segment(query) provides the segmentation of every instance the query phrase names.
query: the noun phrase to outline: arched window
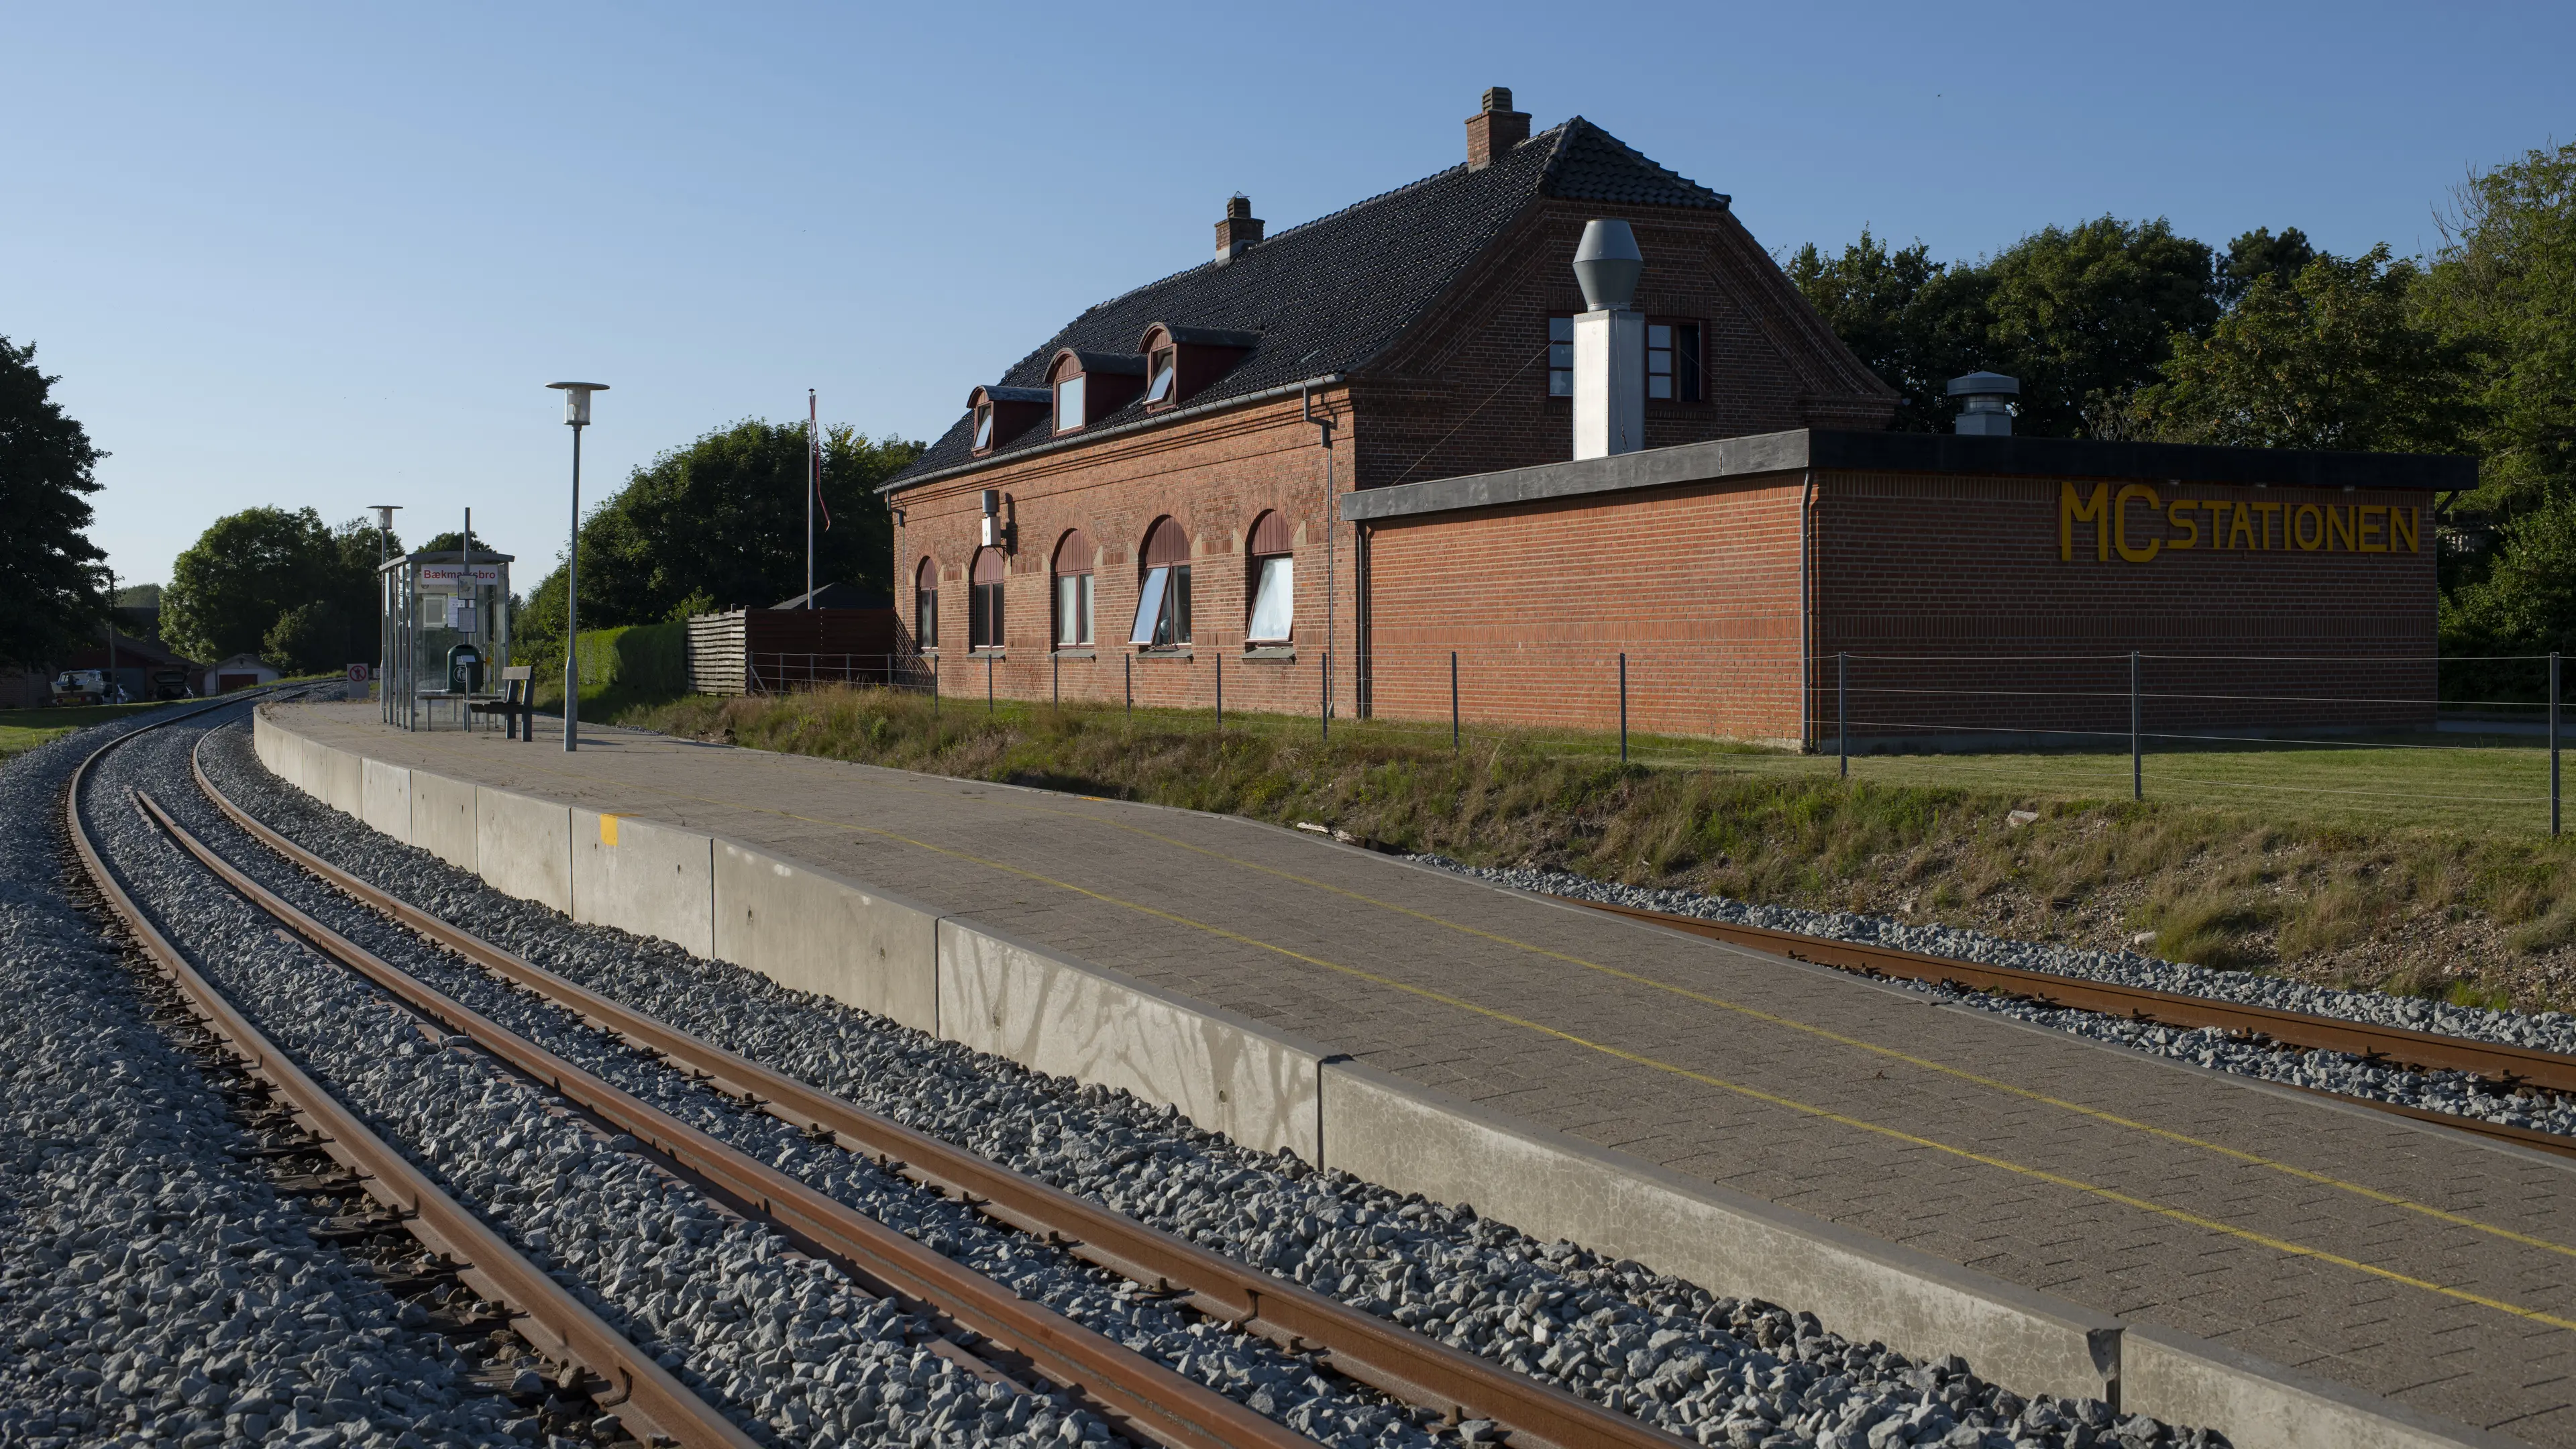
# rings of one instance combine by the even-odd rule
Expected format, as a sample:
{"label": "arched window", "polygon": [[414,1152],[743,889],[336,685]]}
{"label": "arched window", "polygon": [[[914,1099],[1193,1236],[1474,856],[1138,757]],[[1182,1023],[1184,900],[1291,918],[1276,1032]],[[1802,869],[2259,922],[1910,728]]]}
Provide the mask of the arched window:
{"label": "arched window", "polygon": [[937,613],[938,568],[935,560],[925,556],[917,567],[915,579],[915,631],[916,647],[926,649],[938,647]]}
{"label": "arched window", "polygon": [[1054,560],[1054,638],[1057,648],[1090,646],[1094,641],[1094,549],[1084,530],[1077,528],[1066,533],[1057,547]]}
{"label": "arched window", "polygon": [[970,649],[998,649],[1004,646],[1004,589],[1006,566],[1003,551],[995,546],[978,550],[973,562],[970,581]]}
{"label": "arched window", "polygon": [[1284,644],[1292,639],[1294,582],[1291,536],[1284,516],[1274,510],[1263,513],[1252,528],[1247,547],[1248,562],[1249,610],[1245,639],[1250,644]]}
{"label": "arched window", "polygon": [[1151,648],[1171,648],[1188,644],[1191,639],[1190,589],[1190,548],[1188,538],[1176,521],[1168,517],[1158,520],[1148,532],[1140,559],[1142,574],[1139,600],[1130,643]]}

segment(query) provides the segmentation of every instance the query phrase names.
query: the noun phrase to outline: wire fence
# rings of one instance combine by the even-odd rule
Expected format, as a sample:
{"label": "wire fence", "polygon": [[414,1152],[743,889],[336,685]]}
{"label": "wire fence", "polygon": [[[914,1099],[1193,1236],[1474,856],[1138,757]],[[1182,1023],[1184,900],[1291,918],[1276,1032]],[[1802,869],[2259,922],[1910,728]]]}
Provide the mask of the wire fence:
{"label": "wire fence", "polygon": [[1354,735],[1391,744],[1459,750],[1491,744],[1654,766],[1851,778],[2027,794],[2214,804],[2317,819],[2559,833],[2562,669],[2559,657],[2225,652],[1799,652],[1793,643],[1751,641],[1631,650],[1576,644],[1464,641],[1457,647],[1372,646],[1357,669],[1338,670],[1328,652],[1078,650],[857,655],[751,655],[746,673],[752,692],[775,693],[833,685],[884,688],[929,698],[933,708],[1116,710],[1170,728]]}

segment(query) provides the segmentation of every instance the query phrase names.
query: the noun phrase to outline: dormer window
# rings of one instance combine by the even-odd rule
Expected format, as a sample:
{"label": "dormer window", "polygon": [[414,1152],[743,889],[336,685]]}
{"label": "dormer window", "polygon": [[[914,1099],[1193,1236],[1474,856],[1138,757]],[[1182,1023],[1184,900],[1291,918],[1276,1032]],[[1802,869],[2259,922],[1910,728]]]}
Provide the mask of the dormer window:
{"label": "dormer window", "polygon": [[974,388],[969,397],[970,450],[977,457],[1008,445],[1050,414],[1053,397],[1047,388],[992,385]]}
{"label": "dormer window", "polygon": [[1146,329],[1137,349],[1146,361],[1144,407],[1151,412],[1182,405],[1233,370],[1260,345],[1259,333],[1157,324]]}
{"label": "dormer window", "polygon": [[1136,399],[1146,384],[1147,359],[1144,355],[1080,351],[1068,348],[1057,352],[1046,373],[1052,393],[1053,433],[1063,435],[1114,415]]}

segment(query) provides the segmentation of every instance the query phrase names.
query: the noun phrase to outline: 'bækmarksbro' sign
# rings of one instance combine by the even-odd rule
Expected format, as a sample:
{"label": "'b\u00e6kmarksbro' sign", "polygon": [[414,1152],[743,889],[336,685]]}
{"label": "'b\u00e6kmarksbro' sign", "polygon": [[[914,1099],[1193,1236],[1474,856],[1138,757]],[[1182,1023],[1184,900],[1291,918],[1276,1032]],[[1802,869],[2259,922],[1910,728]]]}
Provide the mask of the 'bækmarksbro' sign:
{"label": "'b\u00e6kmarksbro' sign", "polygon": [[2145,564],[2163,552],[2199,549],[2327,551],[2359,553],[2422,552],[2420,508],[2383,504],[2319,504],[2196,498],[2163,499],[2152,486],[2132,483],[2113,491],[2108,483],[2094,485],[2088,498],[2073,483],[2061,483],[2059,533],[2061,560],[2075,560],[2079,523],[2092,525],[2094,558]]}

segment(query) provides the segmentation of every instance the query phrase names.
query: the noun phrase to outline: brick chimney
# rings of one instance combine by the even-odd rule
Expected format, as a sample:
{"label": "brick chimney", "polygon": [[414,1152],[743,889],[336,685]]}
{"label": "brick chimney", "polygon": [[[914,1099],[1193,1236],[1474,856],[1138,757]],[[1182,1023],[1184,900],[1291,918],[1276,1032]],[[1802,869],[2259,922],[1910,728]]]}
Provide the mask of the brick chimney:
{"label": "brick chimney", "polygon": [[1262,240],[1264,223],[1251,215],[1250,203],[1246,196],[1237,194],[1227,201],[1225,218],[1215,226],[1215,262],[1221,266],[1227,264],[1250,246]]}
{"label": "brick chimney", "polygon": [[1481,113],[1467,120],[1468,163],[1471,170],[1482,170],[1500,155],[1528,139],[1531,133],[1531,118],[1528,113],[1512,110],[1512,93],[1507,87],[1492,87],[1483,92]]}

